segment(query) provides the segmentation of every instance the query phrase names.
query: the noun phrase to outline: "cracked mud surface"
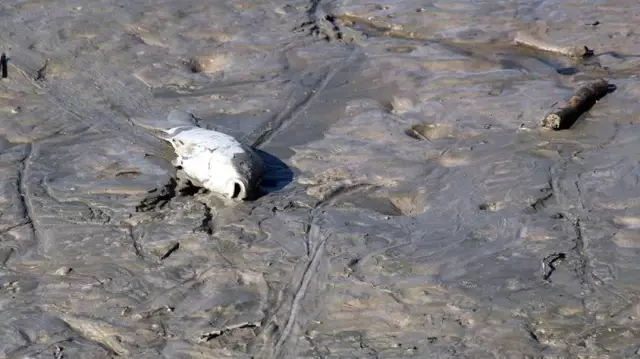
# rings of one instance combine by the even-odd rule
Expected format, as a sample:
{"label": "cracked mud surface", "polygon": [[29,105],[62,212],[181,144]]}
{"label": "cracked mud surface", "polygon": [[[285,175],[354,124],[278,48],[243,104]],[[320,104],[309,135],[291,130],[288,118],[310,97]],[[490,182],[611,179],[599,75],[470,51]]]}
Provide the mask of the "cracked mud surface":
{"label": "cracked mud surface", "polygon": [[[542,357],[624,358],[640,354],[640,192],[638,188],[640,148],[640,38],[631,24],[637,23],[640,6],[629,0],[610,5],[570,1],[415,1],[377,2],[329,0],[281,1],[26,1],[10,0],[0,3],[0,47],[9,57],[8,78],[0,80],[0,180],[0,358],[465,358]],[[200,126],[226,132],[257,148],[268,168],[260,199],[234,205],[192,186],[171,166],[172,152],[149,128],[166,125],[169,112],[175,108],[193,113]],[[557,103],[562,103],[580,84],[601,77],[618,86],[566,132],[540,131],[538,121]],[[580,44],[596,50],[594,58],[579,61],[514,47],[510,39],[519,30],[542,34],[559,44]]]}

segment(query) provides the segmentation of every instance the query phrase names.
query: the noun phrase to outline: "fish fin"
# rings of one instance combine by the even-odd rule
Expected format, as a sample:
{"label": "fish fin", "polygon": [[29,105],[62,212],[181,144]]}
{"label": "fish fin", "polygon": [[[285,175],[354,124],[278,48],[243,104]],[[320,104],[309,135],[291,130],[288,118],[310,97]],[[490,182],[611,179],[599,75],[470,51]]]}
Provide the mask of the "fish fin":
{"label": "fish fin", "polygon": [[185,111],[174,109],[169,114],[167,117],[167,129],[171,128],[180,127],[199,127],[197,120],[193,114]]}
{"label": "fish fin", "polygon": [[167,116],[165,121],[155,119],[134,117],[130,119],[133,124],[148,130],[161,139],[168,141],[172,134],[172,129],[188,127],[199,127],[197,119],[191,113],[180,110],[174,109]]}

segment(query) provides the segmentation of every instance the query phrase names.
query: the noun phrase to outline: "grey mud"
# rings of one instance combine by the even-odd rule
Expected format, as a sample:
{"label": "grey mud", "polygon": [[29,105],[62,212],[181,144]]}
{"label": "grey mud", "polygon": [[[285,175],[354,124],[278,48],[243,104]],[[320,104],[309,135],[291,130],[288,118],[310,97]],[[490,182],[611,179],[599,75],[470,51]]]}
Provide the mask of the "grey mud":
{"label": "grey mud", "polygon": [[[640,79],[640,37],[636,31],[640,6],[636,1],[401,1],[291,0],[165,1],[5,0],[0,3],[0,51],[6,52],[7,76],[0,81],[0,358],[595,358],[627,358],[640,354],[640,165]],[[170,148],[150,129],[166,125],[167,116],[174,108],[193,113],[200,126],[227,133],[258,149],[268,169],[257,199],[230,206],[198,188],[177,181]],[[565,131],[544,131],[539,122],[555,105],[564,103],[579,86],[600,77],[618,86]],[[586,59],[516,46],[512,40],[518,31],[541,35],[559,46],[586,46],[595,53]]]}

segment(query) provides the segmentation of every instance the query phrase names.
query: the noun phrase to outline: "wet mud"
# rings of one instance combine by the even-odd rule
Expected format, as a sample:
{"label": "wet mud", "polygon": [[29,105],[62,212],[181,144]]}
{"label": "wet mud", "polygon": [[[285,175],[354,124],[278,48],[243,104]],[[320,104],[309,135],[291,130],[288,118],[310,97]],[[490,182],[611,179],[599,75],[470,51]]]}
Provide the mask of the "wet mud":
{"label": "wet mud", "polygon": [[[640,354],[640,192],[639,188],[640,38],[635,29],[640,8],[633,0],[609,4],[574,1],[235,1],[60,1],[10,0],[0,3],[0,49],[7,54],[7,78],[0,79],[0,309],[0,357],[13,358],[541,358],[627,358]],[[256,148],[267,169],[258,199],[231,204],[182,179],[171,164],[174,153],[152,130],[168,126],[167,115],[174,109],[190,112],[199,126],[225,132]],[[568,100],[576,88],[601,77],[617,87],[565,131],[542,130],[540,120],[555,106]],[[587,46],[595,54],[580,59],[518,46],[512,40],[521,30],[561,46]]]}

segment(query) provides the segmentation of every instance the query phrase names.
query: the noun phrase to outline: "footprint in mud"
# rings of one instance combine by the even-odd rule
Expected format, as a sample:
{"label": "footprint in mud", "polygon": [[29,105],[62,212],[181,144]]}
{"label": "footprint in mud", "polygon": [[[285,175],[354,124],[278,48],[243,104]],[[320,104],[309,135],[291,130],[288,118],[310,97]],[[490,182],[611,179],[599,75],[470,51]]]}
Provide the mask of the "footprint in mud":
{"label": "footprint in mud", "polygon": [[443,124],[434,124],[422,123],[413,126],[405,130],[405,134],[415,139],[420,140],[432,140],[449,137],[454,134],[454,130],[452,126]]}

